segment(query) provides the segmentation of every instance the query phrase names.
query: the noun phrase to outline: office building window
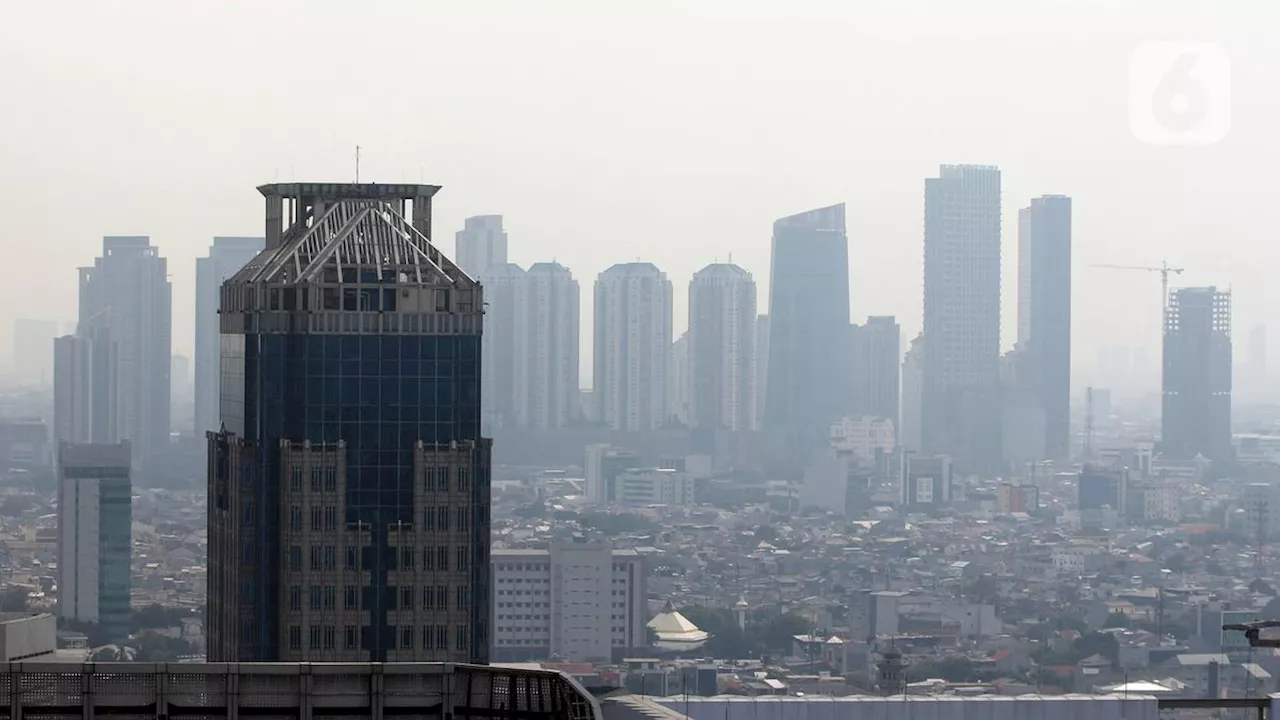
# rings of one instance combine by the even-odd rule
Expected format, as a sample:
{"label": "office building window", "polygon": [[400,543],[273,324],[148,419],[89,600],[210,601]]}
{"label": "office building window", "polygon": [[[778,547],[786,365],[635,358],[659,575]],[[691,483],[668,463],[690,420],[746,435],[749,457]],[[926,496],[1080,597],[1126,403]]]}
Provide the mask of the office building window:
{"label": "office building window", "polygon": [[301,627],[298,625],[291,625],[289,628],[289,646],[290,650],[298,651],[301,650],[302,642],[302,638]]}

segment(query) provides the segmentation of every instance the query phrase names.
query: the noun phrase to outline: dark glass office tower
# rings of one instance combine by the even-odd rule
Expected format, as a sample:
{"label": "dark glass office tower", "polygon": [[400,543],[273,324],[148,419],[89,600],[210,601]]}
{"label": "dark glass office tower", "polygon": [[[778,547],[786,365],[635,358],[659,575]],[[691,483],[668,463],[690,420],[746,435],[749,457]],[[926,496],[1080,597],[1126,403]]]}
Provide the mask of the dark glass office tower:
{"label": "dark glass office tower", "polygon": [[259,187],[266,200],[266,249],[223,285],[221,292],[221,432],[209,434],[209,661],[487,661],[490,441],[480,436],[480,347],[483,300],[480,286],[429,242],[431,199],[439,187],[422,185],[282,184]]}
{"label": "dark glass office tower", "polygon": [[847,241],[844,204],[840,204],[779,219],[774,223],[769,308],[770,337],[763,428],[770,446],[770,463],[776,471],[795,470],[808,460],[810,451],[828,442],[831,424],[850,410],[850,347],[851,343]]}

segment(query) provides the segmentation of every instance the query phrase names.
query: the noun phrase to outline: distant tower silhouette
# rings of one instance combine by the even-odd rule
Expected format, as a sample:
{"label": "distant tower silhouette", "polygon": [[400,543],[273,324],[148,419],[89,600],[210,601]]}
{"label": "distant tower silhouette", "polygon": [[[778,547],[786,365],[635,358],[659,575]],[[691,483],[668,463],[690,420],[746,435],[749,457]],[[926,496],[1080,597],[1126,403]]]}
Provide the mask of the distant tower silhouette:
{"label": "distant tower silhouette", "polygon": [[894,646],[881,653],[881,658],[877,663],[877,689],[881,695],[887,696],[905,693],[906,664],[900,652]]}
{"label": "distant tower silhouette", "polygon": [[740,630],[745,632],[746,615],[749,606],[744,597],[740,597],[734,606],[734,613]]}

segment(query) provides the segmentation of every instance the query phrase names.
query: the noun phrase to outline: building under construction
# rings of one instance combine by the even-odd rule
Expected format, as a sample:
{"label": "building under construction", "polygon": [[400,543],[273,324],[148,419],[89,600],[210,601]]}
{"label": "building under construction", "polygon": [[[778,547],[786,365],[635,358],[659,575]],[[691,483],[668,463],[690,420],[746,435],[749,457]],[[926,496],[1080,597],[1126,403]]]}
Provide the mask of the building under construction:
{"label": "building under construction", "polygon": [[1211,286],[1175,289],[1169,296],[1165,314],[1163,350],[1163,394],[1161,454],[1172,459],[1192,459],[1200,455],[1212,460],[1226,460],[1232,457],[1231,425],[1232,381],[1231,294]]}

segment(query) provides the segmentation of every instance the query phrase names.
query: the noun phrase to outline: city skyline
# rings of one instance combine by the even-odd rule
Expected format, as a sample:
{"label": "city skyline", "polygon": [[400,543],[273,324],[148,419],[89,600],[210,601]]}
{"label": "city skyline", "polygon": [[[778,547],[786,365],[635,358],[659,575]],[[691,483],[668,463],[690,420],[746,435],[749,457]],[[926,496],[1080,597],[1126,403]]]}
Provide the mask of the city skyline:
{"label": "city skyline", "polygon": [[[466,217],[501,212],[512,243],[510,262],[556,259],[587,279],[614,262],[645,255],[680,285],[705,263],[729,257],[756,275],[762,304],[768,299],[768,222],[792,209],[846,200],[860,263],[850,269],[852,316],[895,315],[909,337],[920,328],[917,234],[918,179],[940,162],[988,162],[1006,170],[1005,227],[1013,227],[1017,208],[1048,189],[1076,197],[1076,268],[1080,281],[1107,283],[1105,297],[1080,300],[1074,314],[1075,367],[1091,366],[1099,348],[1128,343],[1159,356],[1159,304],[1146,292],[1155,280],[1111,283],[1091,263],[1154,264],[1164,258],[1187,268],[1184,284],[1233,286],[1239,326],[1253,326],[1280,312],[1260,264],[1244,261],[1273,230],[1270,219],[1237,210],[1266,202],[1248,157],[1267,147],[1276,112],[1248,85],[1237,87],[1237,125],[1225,142],[1195,152],[1143,145],[1128,133],[1124,103],[1127,55],[1144,35],[1213,28],[1214,38],[1262,79],[1280,69],[1258,43],[1258,28],[1231,14],[1177,3],[1159,7],[1159,32],[1147,29],[1153,13],[1129,6],[1100,18],[1096,10],[1001,13],[984,21],[933,1],[924,18],[882,2],[831,11],[824,23],[730,13],[722,2],[706,16],[686,8],[637,9],[633,25],[565,12],[576,47],[544,48],[479,10],[459,9],[448,23],[427,21],[431,12],[412,7],[393,31],[401,34],[419,18],[439,48],[464,53],[469,30],[503,42],[537,77],[586,77],[598,90],[590,101],[572,92],[564,102],[599,106],[598,112],[566,112],[491,56],[463,77],[440,78],[429,101],[394,86],[368,53],[346,63],[326,56],[321,65],[337,78],[355,74],[386,99],[386,113],[337,112],[320,132],[313,115],[290,101],[259,70],[291,62],[287,46],[313,52],[368,19],[342,8],[309,9],[310,34],[291,26],[269,36],[243,8],[195,21],[162,4],[139,0],[137,18],[90,8],[67,19],[40,7],[5,27],[4,55],[30,72],[3,82],[17,106],[52,108],[48,123],[10,117],[12,161],[0,171],[27,212],[0,218],[0,234],[18,245],[23,265],[48,269],[48,282],[19,278],[0,289],[0,328],[18,316],[71,321],[73,281],[57,270],[93,253],[97,236],[118,233],[148,233],[171,261],[174,285],[189,288],[197,258],[215,235],[260,235],[253,185],[274,180],[354,177],[354,147],[361,145],[361,174],[391,182],[429,176],[453,189],[437,210],[433,240],[447,251]],[[168,131],[141,133],[118,116],[93,118],[78,110],[85,103],[112,107],[125,77],[131,104]],[[856,87],[860,101],[830,97],[833,112],[798,117],[782,108],[830,87]],[[743,38],[725,50],[731,64],[658,18],[668,12],[686,26]],[[675,61],[641,69],[629,50],[640,30],[664,39]],[[214,35],[249,26],[265,40],[250,52],[220,61]],[[175,297],[175,351],[193,357],[193,297]],[[75,213],[56,212],[66,177],[86,188]],[[675,123],[671,102],[688,96],[706,104],[706,111]],[[172,91],[189,73],[214,79],[186,90],[194,105],[172,102]],[[1004,291],[1004,350],[1011,348],[1014,293]],[[766,91],[781,102],[748,112],[738,100]],[[953,100],[964,110],[944,134],[933,129]],[[777,24],[814,40],[774,45]],[[178,66],[150,62],[150,46],[185,58]],[[145,17],[183,30],[159,37],[137,21]],[[634,188],[662,186],[663,202],[650,202]],[[56,63],[47,57],[54,43],[76,48]],[[1130,329],[1152,316],[1158,325],[1132,339]],[[11,337],[0,332],[0,357],[12,357]],[[683,331],[684,301],[676,298],[675,332]],[[1049,34],[1044,43],[1021,43],[1022,32]],[[586,148],[613,148],[619,157],[607,161]],[[387,43],[402,62],[412,56],[407,47]],[[533,27],[551,28],[551,21],[526,12]],[[891,37],[875,37],[870,26],[897,28]],[[38,308],[23,300],[39,293],[51,297]],[[1103,23],[1118,31],[1100,36],[1088,29]],[[578,66],[583,51],[598,59],[590,68]],[[232,112],[236,105],[263,107],[261,113]],[[121,54],[107,36],[120,38],[130,51]],[[404,132],[425,122],[431,133]],[[1013,45],[974,39],[1013,38]],[[1074,52],[1086,39],[1092,53]],[[194,104],[219,111],[195,114]],[[915,88],[903,98],[892,87]]]}

